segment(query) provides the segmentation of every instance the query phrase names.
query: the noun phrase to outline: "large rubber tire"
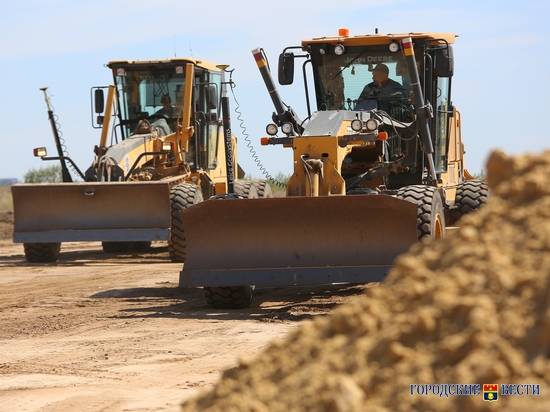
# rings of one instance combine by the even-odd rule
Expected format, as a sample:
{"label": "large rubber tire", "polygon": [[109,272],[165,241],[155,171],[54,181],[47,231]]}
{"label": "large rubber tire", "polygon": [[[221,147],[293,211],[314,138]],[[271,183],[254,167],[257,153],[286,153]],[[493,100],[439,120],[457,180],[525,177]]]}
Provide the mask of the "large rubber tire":
{"label": "large rubber tire", "polygon": [[443,203],[440,195],[436,188],[430,186],[418,185],[410,185],[397,190],[397,196],[398,198],[417,204],[417,233],[418,239],[439,239],[445,237],[445,216]]}
{"label": "large rubber tire", "polygon": [[259,198],[272,198],[273,196],[272,189],[268,181],[262,180],[260,181],[253,182],[257,192]]}
{"label": "large rubber tire", "polygon": [[187,183],[183,183],[175,186],[170,190],[171,210],[171,233],[169,241],[169,251],[170,257],[173,262],[184,262],[186,254],[186,247],[185,230],[183,226],[182,215],[182,211],[203,201],[201,189],[195,185]]}
{"label": "large rubber tire", "polygon": [[61,243],[24,243],[24,252],[27,262],[34,263],[44,263],[57,262],[60,252]]}
{"label": "large rubber tire", "polygon": [[258,198],[257,188],[254,182],[246,180],[236,180],[234,183],[234,190],[237,195],[247,199]]}
{"label": "large rubber tire", "polygon": [[108,253],[125,253],[140,252],[144,252],[148,251],[151,247],[151,241],[133,241],[135,242],[127,241],[122,242],[110,241],[103,241],[102,246],[103,252]]}
{"label": "large rubber tire", "polygon": [[483,206],[487,202],[489,194],[489,190],[485,181],[479,180],[471,180],[469,181],[465,181],[459,184],[457,188],[455,200],[455,206],[452,210],[453,219],[456,221],[463,216],[476,210]]}
{"label": "large rubber tire", "polygon": [[230,287],[205,287],[204,290],[205,298],[208,305],[218,309],[240,309],[250,307],[254,299],[254,286],[234,286]]}

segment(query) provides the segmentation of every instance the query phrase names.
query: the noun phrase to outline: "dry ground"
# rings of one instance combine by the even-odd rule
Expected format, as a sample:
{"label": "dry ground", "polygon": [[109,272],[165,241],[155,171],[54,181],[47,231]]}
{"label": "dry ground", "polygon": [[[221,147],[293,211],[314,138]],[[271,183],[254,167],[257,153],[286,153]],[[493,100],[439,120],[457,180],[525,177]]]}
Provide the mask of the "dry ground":
{"label": "dry ground", "polygon": [[13,222],[13,215],[11,193],[9,186],[0,186],[0,239],[8,238],[11,237],[11,229]]}
{"label": "dry ground", "polygon": [[272,338],[282,336],[303,319],[325,313],[352,294],[361,293],[360,287],[301,288],[260,291],[258,297],[259,306],[250,310],[234,311],[215,311],[205,305],[201,290],[178,290],[177,279],[181,264],[169,263],[166,248],[157,246],[147,255],[122,256],[104,255],[98,243],[65,244],[59,264],[33,265],[24,263],[21,246],[12,244],[9,240],[0,240],[0,411],[121,410],[127,411],[158,410],[177,410],[180,402],[198,389],[212,385],[223,368],[233,365],[239,356],[254,354]]}

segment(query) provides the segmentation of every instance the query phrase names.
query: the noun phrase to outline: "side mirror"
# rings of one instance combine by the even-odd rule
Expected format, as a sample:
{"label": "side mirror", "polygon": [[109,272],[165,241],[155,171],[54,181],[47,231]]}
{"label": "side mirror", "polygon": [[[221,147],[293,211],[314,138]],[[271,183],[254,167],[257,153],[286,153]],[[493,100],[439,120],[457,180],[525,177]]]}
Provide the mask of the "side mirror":
{"label": "side mirror", "polygon": [[452,46],[448,46],[448,47],[440,49],[435,52],[434,70],[436,76],[441,77],[452,77],[454,72],[454,64],[453,51]]}
{"label": "side mirror", "polygon": [[211,83],[207,85],[207,104],[208,110],[217,110],[218,108],[218,89],[216,85]]}
{"label": "side mirror", "polygon": [[104,112],[105,105],[104,102],[104,93],[103,89],[95,89],[94,94],[94,104],[95,112],[96,114],[100,114]]}
{"label": "side mirror", "polygon": [[294,71],[294,53],[288,53],[282,52],[279,57],[278,72],[278,78],[279,84],[284,85],[289,85],[293,83]]}

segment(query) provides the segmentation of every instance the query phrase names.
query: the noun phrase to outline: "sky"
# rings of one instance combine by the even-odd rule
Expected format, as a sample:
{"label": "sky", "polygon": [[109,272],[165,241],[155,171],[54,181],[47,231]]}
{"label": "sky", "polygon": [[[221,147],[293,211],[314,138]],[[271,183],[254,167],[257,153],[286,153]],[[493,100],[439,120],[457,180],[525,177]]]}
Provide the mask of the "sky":
{"label": "sky", "polygon": [[[452,101],[462,114],[467,168],[474,173],[482,171],[485,159],[492,149],[499,148],[509,153],[534,152],[550,147],[550,129],[545,125],[550,112],[550,48],[548,44],[550,4],[547,0],[500,1],[326,0],[231,1],[190,2],[183,0],[99,0],[89,1],[67,0],[22,0],[3,4],[0,19],[0,71],[3,80],[0,103],[2,156],[0,163],[0,177],[15,177],[21,179],[27,170],[45,165],[32,155],[32,147],[45,146],[54,154],[54,144],[40,87],[48,86],[70,155],[83,170],[93,161],[93,146],[99,142],[100,131],[91,127],[90,87],[108,85],[112,80],[112,73],[104,65],[111,60],[151,59],[189,56],[232,65],[234,70],[235,91],[248,132],[265,167],[271,174],[290,173],[292,166],[292,151],[278,146],[260,147],[259,141],[274,110],[250,52],[253,48],[264,47],[274,69],[278,55],[285,46],[299,45],[302,39],[336,35],[339,27],[348,27],[351,35],[374,33],[375,27],[382,33],[420,32],[425,31],[458,33],[459,37],[454,47],[455,69],[453,80]],[[303,86],[298,72],[293,86],[279,86],[280,95],[303,117],[306,112]],[[233,132],[239,139],[239,162],[249,175],[261,176],[244,143],[239,124],[233,115]]]}

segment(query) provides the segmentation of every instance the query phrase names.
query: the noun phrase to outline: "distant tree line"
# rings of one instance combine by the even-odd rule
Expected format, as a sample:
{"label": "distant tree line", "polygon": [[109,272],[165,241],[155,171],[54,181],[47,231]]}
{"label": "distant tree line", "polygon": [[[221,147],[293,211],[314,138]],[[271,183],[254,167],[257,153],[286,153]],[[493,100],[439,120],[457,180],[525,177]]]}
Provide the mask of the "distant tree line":
{"label": "distant tree line", "polygon": [[52,165],[35,169],[31,169],[25,173],[24,178],[25,183],[51,183],[62,182],[62,178],[61,167],[58,165]]}

